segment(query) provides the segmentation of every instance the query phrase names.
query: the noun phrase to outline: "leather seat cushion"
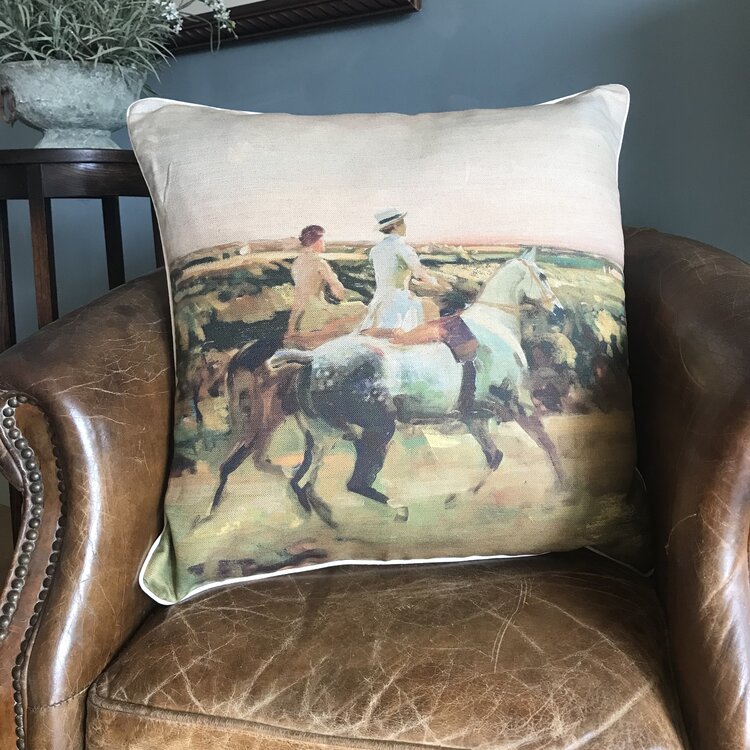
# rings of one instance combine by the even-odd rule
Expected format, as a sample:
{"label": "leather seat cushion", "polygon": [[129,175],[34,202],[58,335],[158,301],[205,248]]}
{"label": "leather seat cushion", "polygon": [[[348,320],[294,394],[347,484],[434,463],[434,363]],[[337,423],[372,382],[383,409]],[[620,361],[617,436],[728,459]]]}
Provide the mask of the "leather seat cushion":
{"label": "leather seat cushion", "polygon": [[89,695],[88,748],[167,748],[277,749],[424,745],[457,748],[632,750],[685,748],[680,719],[669,676],[662,617],[651,583],[589,552],[491,562],[326,569],[223,588],[154,614],[92,688]]}

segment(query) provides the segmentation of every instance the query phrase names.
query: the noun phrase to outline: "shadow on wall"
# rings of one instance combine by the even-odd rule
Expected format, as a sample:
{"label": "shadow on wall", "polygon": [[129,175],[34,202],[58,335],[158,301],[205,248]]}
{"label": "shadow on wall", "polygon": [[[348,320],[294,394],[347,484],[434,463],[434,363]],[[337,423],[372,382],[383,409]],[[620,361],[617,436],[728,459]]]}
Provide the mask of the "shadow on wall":
{"label": "shadow on wall", "polygon": [[750,190],[750,4],[745,0],[684,0],[678,3],[657,3],[653,13],[634,19],[632,26],[621,29],[618,38],[601,38],[598,55],[605,56],[613,44],[625,41],[630,52],[623,76],[632,89],[633,97],[621,168],[622,213],[630,224],[656,227],[664,231],[682,234],[714,244],[750,262],[750,212],[746,211]]}
{"label": "shadow on wall", "polygon": [[[539,0],[513,5],[490,0],[425,0],[423,12],[364,24],[338,27],[223,48],[216,54],[204,52],[180,56],[153,86],[159,95],[224,107],[302,113],[332,113],[346,111],[390,111],[411,112],[522,105],[551,99],[605,82],[623,82],[633,93],[632,111],[623,153],[621,180],[624,219],[627,223],[653,226],[713,243],[750,261],[750,214],[744,205],[750,192],[750,3],[745,0],[630,0],[626,3],[604,3],[599,0]],[[100,210],[92,201],[53,201],[61,311],[69,310],[107,291]],[[11,201],[11,237],[20,338],[36,329],[26,206]],[[132,278],[153,268],[153,245],[146,201],[139,199],[123,200],[127,277]],[[20,125],[0,128],[0,145],[5,148],[28,147],[38,140],[37,134]],[[127,134],[121,130],[117,141],[127,144]]]}

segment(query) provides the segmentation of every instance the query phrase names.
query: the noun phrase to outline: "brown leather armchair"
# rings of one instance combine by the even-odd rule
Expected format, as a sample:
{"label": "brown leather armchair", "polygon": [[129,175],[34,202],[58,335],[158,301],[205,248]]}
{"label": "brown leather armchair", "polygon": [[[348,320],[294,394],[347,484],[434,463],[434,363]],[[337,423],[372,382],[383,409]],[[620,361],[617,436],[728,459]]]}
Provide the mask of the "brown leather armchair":
{"label": "brown leather armchair", "polygon": [[627,236],[626,272],[632,372],[642,470],[654,510],[657,577],[648,580],[587,551],[495,562],[380,568],[334,568],[219,589],[172,608],[158,608],[138,589],[137,571],[160,526],[160,504],[167,474],[173,389],[168,302],[162,273],[135,281],[40,331],[0,357],[0,468],[26,499],[14,565],[0,600],[0,744],[1,748],[262,748],[270,750],[436,746],[531,750],[544,748],[741,750],[750,747],[750,449],[750,266],[708,246],[651,231],[631,231]]}

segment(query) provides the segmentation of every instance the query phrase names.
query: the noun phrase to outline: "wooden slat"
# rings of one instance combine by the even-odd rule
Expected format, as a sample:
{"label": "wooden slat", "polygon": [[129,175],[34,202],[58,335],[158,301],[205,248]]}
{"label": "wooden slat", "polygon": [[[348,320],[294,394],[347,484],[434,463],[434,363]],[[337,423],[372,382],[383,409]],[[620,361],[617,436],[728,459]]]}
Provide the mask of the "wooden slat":
{"label": "wooden slat", "polygon": [[125,283],[125,269],[119,205],[119,198],[110,196],[102,198],[102,206],[109,289],[112,289]]}
{"label": "wooden slat", "polygon": [[28,178],[29,188],[29,209],[31,224],[31,238],[34,272],[38,324],[40,328],[58,318],[58,307],[50,199],[45,197],[43,187],[43,165],[34,165],[29,168]]}
{"label": "wooden slat", "polygon": [[16,335],[14,301],[12,282],[11,255],[9,235],[9,229],[7,201],[0,199],[0,351],[3,351],[16,343]]}

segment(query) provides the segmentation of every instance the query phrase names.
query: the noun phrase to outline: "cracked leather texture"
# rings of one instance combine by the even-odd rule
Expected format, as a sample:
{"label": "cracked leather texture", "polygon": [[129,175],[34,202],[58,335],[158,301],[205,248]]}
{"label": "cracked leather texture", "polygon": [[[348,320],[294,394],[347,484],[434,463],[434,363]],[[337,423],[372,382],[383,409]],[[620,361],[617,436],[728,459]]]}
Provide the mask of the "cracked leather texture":
{"label": "cracked leather texture", "polygon": [[[493,562],[374,568],[353,566],[298,574],[218,590],[154,615],[93,688],[89,700],[88,747],[184,748],[172,724],[182,724],[185,738],[196,730],[204,746],[228,748],[298,745],[303,747],[411,744],[443,747],[523,749],[576,747],[638,750],[683,748],[678,710],[668,679],[664,628],[655,594],[648,582],[591,553]],[[124,711],[138,715],[135,724]]]}
{"label": "cracked leather texture", "polygon": [[738,750],[750,747],[750,575],[747,543],[750,538],[750,275],[750,264],[701,243],[652,231],[638,231],[627,237],[626,289],[630,338],[630,354],[640,467],[653,500],[658,532],[658,577],[669,626],[675,670],[686,720],[695,748],[702,750]]}
{"label": "cracked leather texture", "polygon": [[[26,747],[58,750],[83,747],[86,690],[154,605],[139,588],[136,575],[145,554],[161,528],[161,500],[167,471],[173,387],[168,299],[163,271],[123,287],[52,324],[2,355],[0,362],[0,388],[26,394],[39,406],[24,421],[33,448],[47,454],[46,419],[55,435],[67,491],[67,522],[59,559],[29,653],[23,689]],[[41,461],[47,494],[42,527],[54,529],[58,514],[52,496],[56,481],[53,461]],[[35,549],[43,571],[50,553],[49,540]],[[35,602],[37,593],[30,588],[23,594]]]}
{"label": "cracked leather texture", "polygon": [[[160,527],[160,499],[167,472],[167,449],[173,391],[167,296],[162,273],[133,283],[46,328],[0,357],[0,387],[33,395],[40,404],[25,415],[23,427],[50,474],[44,415],[52,421],[68,486],[69,525],[46,606],[36,626],[23,688],[28,749],[81,750],[87,725],[89,748],[236,749],[290,750],[317,743],[349,748],[385,743],[376,733],[407,742],[459,745],[462,737],[499,748],[621,750],[681,747],[678,714],[668,684],[676,685],[692,750],[738,750],[750,746],[750,573],[747,566],[750,520],[750,266],[703,244],[650,231],[635,231],[626,240],[626,280],[632,378],[641,467],[656,518],[659,592],[667,626],[668,645],[651,584],[588,554],[470,565],[415,568],[330,570],[221,590],[153,615],[128,643],[152,605],[137,587],[138,566]],[[0,648],[0,694],[4,715],[13,713],[10,669],[47,564],[57,506],[54,496],[45,501],[45,517],[12,634]],[[13,747],[12,717],[7,728],[0,720],[0,747]],[[330,715],[337,734],[316,734],[315,723]],[[336,609],[342,618],[322,624],[323,608]],[[666,664],[666,646],[671,654],[673,681]],[[287,681],[290,690],[282,694],[272,688]],[[300,620],[309,626],[294,630],[286,625]],[[372,739],[351,738],[366,728]],[[415,705],[426,721],[415,724]],[[87,688],[104,671],[95,691]]]}

